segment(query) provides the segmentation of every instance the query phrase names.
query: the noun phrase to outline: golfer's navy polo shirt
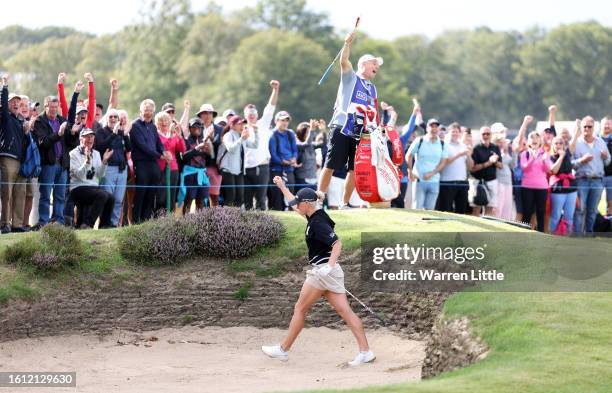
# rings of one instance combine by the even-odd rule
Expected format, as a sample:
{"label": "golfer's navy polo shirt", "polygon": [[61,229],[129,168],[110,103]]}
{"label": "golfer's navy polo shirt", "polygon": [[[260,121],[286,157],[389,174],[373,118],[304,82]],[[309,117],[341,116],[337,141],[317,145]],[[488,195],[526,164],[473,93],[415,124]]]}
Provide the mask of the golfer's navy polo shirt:
{"label": "golfer's navy polo shirt", "polygon": [[308,253],[309,263],[315,265],[327,263],[331,255],[332,246],[339,239],[334,230],[335,223],[321,208],[307,218],[308,222],[305,232],[306,243],[308,248]]}

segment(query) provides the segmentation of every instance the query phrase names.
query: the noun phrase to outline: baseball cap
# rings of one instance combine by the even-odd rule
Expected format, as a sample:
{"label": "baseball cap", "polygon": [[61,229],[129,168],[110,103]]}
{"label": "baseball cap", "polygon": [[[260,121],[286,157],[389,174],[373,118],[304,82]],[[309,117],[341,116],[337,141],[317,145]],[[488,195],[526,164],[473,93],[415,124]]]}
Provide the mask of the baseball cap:
{"label": "baseball cap", "polygon": [[206,104],[202,104],[199,110],[195,115],[199,117],[200,114],[204,112],[209,112],[213,114],[213,118],[217,116],[217,112],[211,104],[205,103]]}
{"label": "baseball cap", "polygon": [[427,125],[428,126],[432,125],[433,124],[437,124],[439,127],[440,123],[437,119],[433,118],[432,118],[428,120]]}
{"label": "baseball cap", "polygon": [[296,198],[289,202],[288,205],[290,206],[294,206],[301,202],[315,202],[319,199],[317,194],[316,191],[310,188],[302,188],[297,192],[296,197]]}
{"label": "baseball cap", "polygon": [[361,68],[362,64],[368,61],[375,60],[376,60],[379,66],[383,65],[384,62],[382,57],[376,57],[371,54],[366,54],[362,56],[361,56],[358,61],[358,68]]}
{"label": "baseball cap", "polygon": [[287,119],[291,120],[291,118],[290,114],[286,111],[281,111],[277,113],[275,117],[275,121],[277,121],[283,119]]}
{"label": "baseball cap", "polygon": [[232,109],[227,109],[223,112],[222,117],[227,118],[231,118],[229,117],[233,116],[237,115],[235,111]]}
{"label": "baseball cap", "polygon": [[88,112],[88,110],[86,106],[77,106],[76,110],[76,114],[78,114],[82,112]]}
{"label": "baseball cap", "polygon": [[235,115],[231,117],[230,116],[228,123],[230,126],[234,126],[240,123],[246,123],[247,121],[239,116]]}
{"label": "baseball cap", "polygon": [[31,102],[30,105],[30,109],[34,109],[40,106],[40,103],[36,101],[35,102]]}
{"label": "baseball cap", "polygon": [[190,119],[189,124],[189,128],[198,127],[202,128],[203,126],[203,124],[201,120],[197,117]]}
{"label": "baseball cap", "polygon": [[555,136],[556,136],[556,131],[549,127],[548,127],[543,130],[544,133],[549,133]]}
{"label": "baseball cap", "polygon": [[8,99],[8,101],[10,101],[15,98],[19,98],[17,99],[21,100],[21,96],[15,93],[10,93]]}
{"label": "baseball cap", "polygon": [[89,135],[95,134],[93,130],[89,128],[83,128],[80,132],[80,137],[83,137]]}
{"label": "baseball cap", "polygon": [[165,112],[171,111],[175,111],[175,106],[171,103],[165,103],[162,107],[162,111]]}

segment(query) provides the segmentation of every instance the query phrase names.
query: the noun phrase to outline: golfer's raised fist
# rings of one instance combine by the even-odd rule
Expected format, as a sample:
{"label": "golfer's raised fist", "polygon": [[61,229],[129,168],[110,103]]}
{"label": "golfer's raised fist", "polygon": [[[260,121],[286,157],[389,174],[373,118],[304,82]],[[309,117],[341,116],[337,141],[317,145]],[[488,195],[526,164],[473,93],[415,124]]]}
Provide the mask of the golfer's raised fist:
{"label": "golfer's raised fist", "polygon": [[534,119],[533,116],[528,115],[524,117],[524,121],[527,125],[528,124],[532,123]]}
{"label": "golfer's raised fist", "polygon": [[88,80],[87,81],[91,83],[94,82],[94,79],[92,74],[88,72],[84,74],[84,78]]}
{"label": "golfer's raised fist", "polygon": [[271,85],[272,89],[278,89],[280,86],[280,82],[276,80],[271,80],[270,83],[270,87]]}
{"label": "golfer's raised fist", "polygon": [[557,106],[555,105],[551,105],[550,107],[549,105],[548,111],[552,113],[555,113],[557,110]]}
{"label": "golfer's raised fist", "polygon": [[66,74],[62,72],[58,74],[58,78],[57,80],[58,84],[63,84],[66,76]]}
{"label": "golfer's raised fist", "polygon": [[276,186],[280,187],[284,186],[284,182],[282,178],[280,176],[276,176],[273,178],[273,182]]}

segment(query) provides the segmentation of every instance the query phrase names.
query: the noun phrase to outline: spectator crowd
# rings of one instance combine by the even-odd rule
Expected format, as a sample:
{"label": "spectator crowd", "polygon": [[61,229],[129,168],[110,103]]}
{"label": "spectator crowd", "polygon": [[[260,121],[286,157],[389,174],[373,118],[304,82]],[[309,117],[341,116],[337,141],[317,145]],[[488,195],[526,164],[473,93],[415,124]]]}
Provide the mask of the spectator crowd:
{"label": "spectator crowd", "polygon": [[[269,99],[261,114],[255,105],[249,104],[239,113],[229,108],[220,115],[212,104],[204,103],[192,114],[190,102],[184,101],[180,118],[174,103],[166,103],[158,110],[155,101],[146,99],[141,102],[138,117],[131,122],[128,112],[119,108],[119,81],[111,80],[108,108],[96,102],[94,76],[87,72],[87,98],[80,96],[86,85],[78,80],[67,102],[64,73],[58,75],[57,94],[45,98],[42,106],[25,96],[9,92],[9,77],[2,76],[0,128],[1,233],[22,232],[37,229],[52,222],[83,228],[106,228],[142,222],[162,212],[186,214],[192,210],[221,205],[263,210],[286,210],[288,201],[270,181],[276,176],[283,177],[293,193],[304,187],[316,189],[330,140],[326,122],[321,119],[295,123],[288,111],[277,111],[281,83],[271,80]],[[590,115],[576,121],[574,130],[563,129],[558,134],[555,125],[556,106],[549,107],[549,126],[541,132],[529,131],[533,118],[526,115],[516,137],[509,139],[509,130],[501,123],[483,127],[477,133],[455,122],[444,128],[435,117],[424,123],[421,109],[416,101],[409,122],[401,128],[400,136],[406,160],[397,168],[401,173],[401,195],[391,202],[391,207],[447,211],[461,214],[492,215],[503,219],[530,222],[539,231],[560,234],[593,232],[597,217],[597,209],[605,188],[608,215],[612,214],[612,118],[601,119],[599,133],[595,129],[595,121]],[[325,203],[329,209],[366,206],[357,194],[343,197],[348,168],[333,171]],[[383,124],[395,127],[398,115],[393,107],[381,102]]]}

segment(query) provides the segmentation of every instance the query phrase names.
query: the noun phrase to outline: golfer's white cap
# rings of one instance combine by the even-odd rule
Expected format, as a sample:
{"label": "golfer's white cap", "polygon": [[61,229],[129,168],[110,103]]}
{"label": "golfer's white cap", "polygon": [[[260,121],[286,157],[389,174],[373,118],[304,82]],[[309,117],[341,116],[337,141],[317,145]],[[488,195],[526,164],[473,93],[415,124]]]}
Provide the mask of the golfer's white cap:
{"label": "golfer's white cap", "polygon": [[358,68],[361,68],[362,64],[368,61],[375,60],[376,60],[379,66],[383,65],[383,58],[381,57],[376,57],[371,54],[366,54],[362,56],[361,56],[358,61]]}

